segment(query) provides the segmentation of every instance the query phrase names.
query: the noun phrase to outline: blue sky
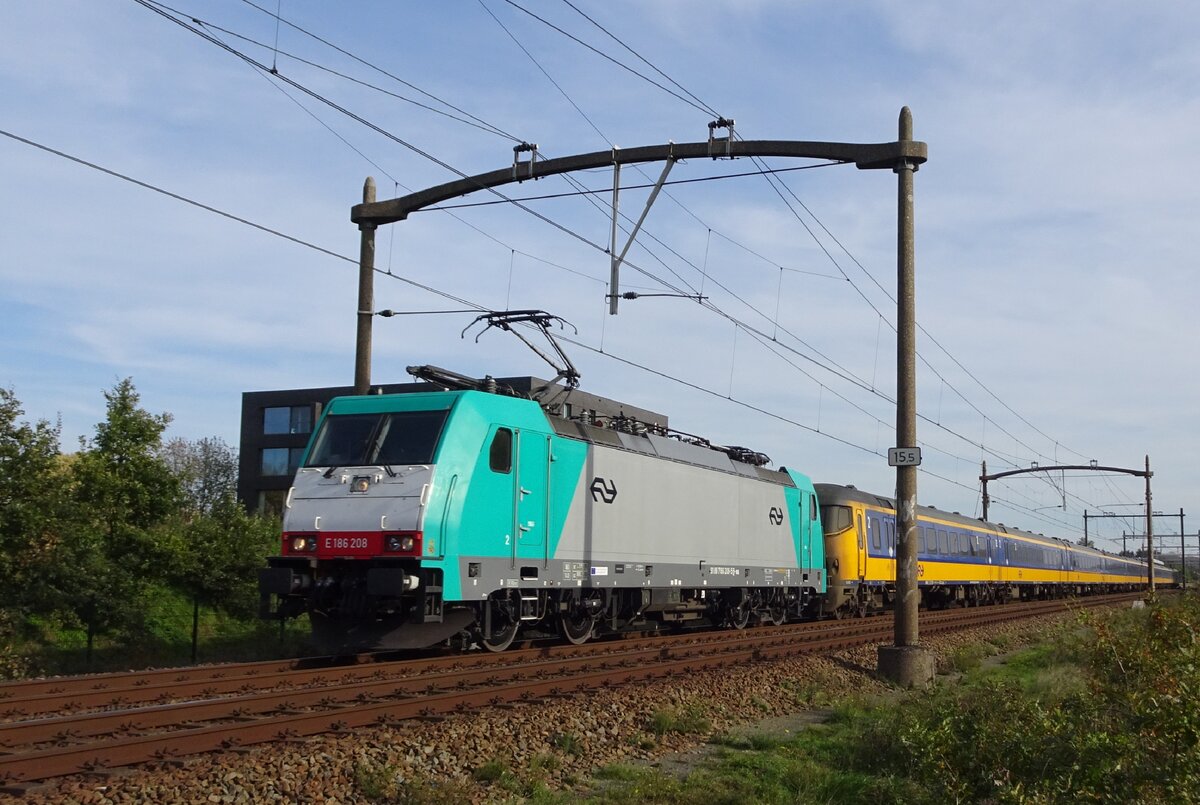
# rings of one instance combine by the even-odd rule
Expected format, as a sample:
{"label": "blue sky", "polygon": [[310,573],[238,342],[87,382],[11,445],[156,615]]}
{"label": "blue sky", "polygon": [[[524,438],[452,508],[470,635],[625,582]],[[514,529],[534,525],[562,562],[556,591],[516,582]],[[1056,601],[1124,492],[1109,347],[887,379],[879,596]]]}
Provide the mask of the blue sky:
{"label": "blue sky", "polygon": [[[925,456],[920,501],[977,515],[979,461],[993,472],[1037,462],[1139,467],[1151,455],[1156,511],[1189,511],[1188,532],[1200,529],[1196,280],[1200,118],[1200,7],[1185,2],[998,3],[726,1],[353,3],[260,0],[295,28],[240,0],[176,1],[182,20],[203,19],[206,32],[389,133],[385,137],[131,0],[45,1],[0,9],[0,129],[348,257],[341,260],[150,191],[3,135],[1,139],[0,383],[14,390],[30,418],[61,418],[66,450],[103,418],[103,391],[132,376],[147,409],[174,415],[169,435],[237,441],[241,392],[352,382],[358,233],[348,216],[370,174],[384,199],[455,179],[509,165],[514,138],[538,143],[545,157],[706,138],[712,110],[735,120],[744,139],[893,141],[899,109],[908,104],[931,159],[916,175],[920,436]],[[419,213],[378,233],[376,307],[427,311],[461,306],[396,278],[409,279],[485,308],[545,308],[578,326],[580,346],[567,346],[588,390],[669,414],[676,428],[762,451],[819,479],[891,494],[895,477],[884,456],[894,440],[895,177],[836,165],[780,174],[781,192],[760,175],[676,185],[651,210],[623,283],[649,293],[677,286],[707,295],[711,309],[674,297],[623,302],[619,316],[605,316],[609,194],[529,202],[563,230],[505,204]],[[548,368],[507,334],[460,338],[470,315],[377,318],[373,379],[404,382],[406,364],[433,363],[474,375],[546,374]],[[1131,515],[1099,526],[1106,539],[1139,529],[1140,478],[1072,477],[1052,483],[1044,476],[992,486],[994,520],[1077,539],[1084,508]],[[755,171],[750,160],[679,163],[672,181]],[[572,191],[562,177],[505,188],[512,198]],[[622,171],[623,185],[653,183],[661,166]],[[647,190],[626,189],[621,212],[636,220]],[[612,188],[609,170],[574,177],[591,189]],[[296,56],[381,90],[303,64]],[[1158,520],[1155,532],[1177,532],[1176,522]],[[769,159],[772,169],[806,164]]]}

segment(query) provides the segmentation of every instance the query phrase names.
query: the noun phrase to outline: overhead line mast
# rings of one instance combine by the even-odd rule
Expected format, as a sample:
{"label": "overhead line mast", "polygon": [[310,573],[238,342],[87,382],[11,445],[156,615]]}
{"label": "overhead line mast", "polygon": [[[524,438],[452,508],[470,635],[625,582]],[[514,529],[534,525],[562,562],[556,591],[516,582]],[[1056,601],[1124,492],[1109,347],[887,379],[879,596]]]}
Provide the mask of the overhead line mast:
{"label": "overhead line mast", "polygon": [[[512,166],[450,182],[387,201],[367,199],[351,209],[351,219],[362,231],[360,275],[373,271],[375,229],[380,225],[406,219],[411,212],[463,195],[529,179],[613,166],[613,233],[609,249],[611,276],[609,292],[610,314],[616,314],[619,294],[619,267],[671,166],[682,159],[756,157],[784,157],[829,160],[854,164],[860,169],[892,169],[898,176],[898,272],[900,292],[898,306],[898,355],[897,452],[918,456],[916,462],[897,468],[897,502],[900,534],[897,555],[896,646],[880,648],[879,671],[904,685],[927,685],[932,679],[932,656],[918,647],[917,609],[916,464],[920,462],[916,438],[913,176],[919,165],[927,160],[927,144],[912,139],[912,114],[906,106],[901,110],[897,142],[867,144],[814,141],[734,140],[734,121],[721,118],[709,124],[710,136],[706,142],[676,143],[600,151],[537,162],[535,146],[523,144],[515,148]],[[667,163],[642,216],[619,257],[616,253],[616,223],[620,165],[658,161]],[[369,388],[369,344],[360,343],[355,367],[367,364],[365,377],[356,376],[356,390]],[[369,315],[373,300],[359,298],[359,316]],[[714,137],[716,128],[728,129],[728,137]],[[532,152],[528,162],[519,158],[524,151]]]}

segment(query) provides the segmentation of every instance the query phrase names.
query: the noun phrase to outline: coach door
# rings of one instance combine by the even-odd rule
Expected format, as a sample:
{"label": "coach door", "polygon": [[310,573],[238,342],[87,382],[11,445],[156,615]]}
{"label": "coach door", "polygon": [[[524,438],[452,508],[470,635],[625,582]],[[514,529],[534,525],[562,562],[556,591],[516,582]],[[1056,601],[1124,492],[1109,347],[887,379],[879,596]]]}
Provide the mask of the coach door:
{"label": "coach door", "polygon": [[519,431],[517,435],[516,468],[514,487],[514,564],[537,562],[544,566],[548,558],[549,485],[550,439],[548,435],[530,431]]}
{"label": "coach door", "polygon": [[856,517],[857,537],[857,565],[858,563],[857,576],[860,581],[864,579],[866,574],[866,563],[867,559],[866,536],[863,513],[859,512]]}

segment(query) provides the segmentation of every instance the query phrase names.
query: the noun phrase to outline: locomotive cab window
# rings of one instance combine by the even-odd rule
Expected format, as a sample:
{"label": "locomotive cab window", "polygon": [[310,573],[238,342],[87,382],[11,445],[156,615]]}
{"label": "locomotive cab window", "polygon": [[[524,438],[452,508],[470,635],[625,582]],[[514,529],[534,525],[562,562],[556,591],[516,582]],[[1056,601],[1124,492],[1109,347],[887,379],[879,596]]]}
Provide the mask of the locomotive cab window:
{"label": "locomotive cab window", "polygon": [[310,467],[431,464],[449,411],[442,410],[363,414],[330,415],[323,422],[306,465]]}
{"label": "locomotive cab window", "polygon": [[510,473],[512,464],[512,450],[513,432],[507,428],[498,428],[492,440],[489,453],[489,466],[492,471],[500,473]]}

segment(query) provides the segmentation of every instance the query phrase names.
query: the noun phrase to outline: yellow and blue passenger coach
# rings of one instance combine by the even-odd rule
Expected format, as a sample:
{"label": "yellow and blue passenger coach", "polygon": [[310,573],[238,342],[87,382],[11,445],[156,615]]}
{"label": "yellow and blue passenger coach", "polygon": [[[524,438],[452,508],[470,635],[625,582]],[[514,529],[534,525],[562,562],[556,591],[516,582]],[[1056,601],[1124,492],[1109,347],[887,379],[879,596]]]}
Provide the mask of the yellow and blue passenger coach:
{"label": "yellow and blue passenger coach", "polygon": [[[940,608],[952,604],[975,605],[1019,599],[1036,599],[1141,589],[1148,583],[1145,560],[1120,556],[1070,542],[932,508],[918,506],[918,585],[923,607]],[[897,524],[894,500],[847,486],[816,483],[824,532],[828,584],[824,611],[837,615],[866,614],[892,605],[895,588]],[[1155,583],[1167,585],[1175,582],[1173,571],[1156,562]]]}

